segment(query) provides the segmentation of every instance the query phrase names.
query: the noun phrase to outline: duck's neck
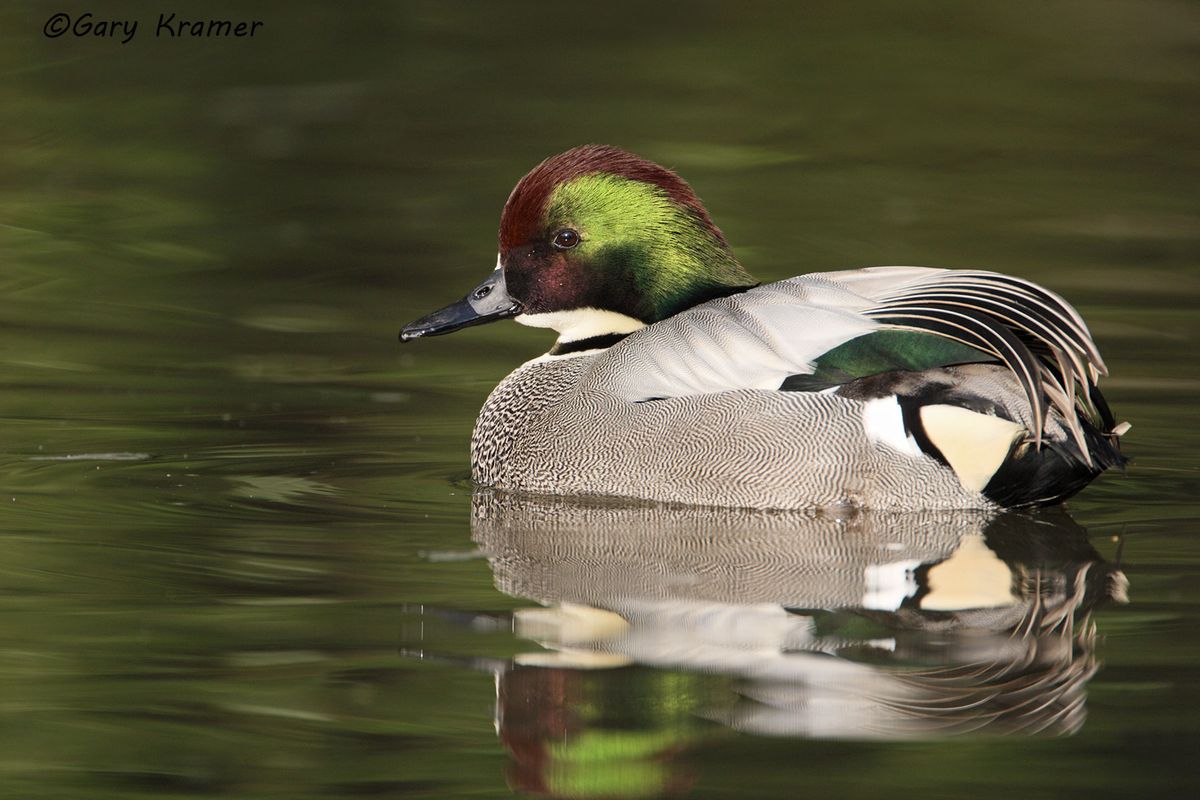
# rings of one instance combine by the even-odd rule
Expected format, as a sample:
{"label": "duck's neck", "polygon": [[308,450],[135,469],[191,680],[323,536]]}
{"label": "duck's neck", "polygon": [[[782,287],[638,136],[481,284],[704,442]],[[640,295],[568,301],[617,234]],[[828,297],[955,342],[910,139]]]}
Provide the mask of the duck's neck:
{"label": "duck's neck", "polygon": [[565,341],[560,338],[546,355],[553,356],[563,356],[596,350],[606,349],[624,339],[628,334],[622,333],[608,333],[576,340]]}
{"label": "duck's neck", "polygon": [[563,355],[589,350],[607,348],[630,333],[645,327],[645,322],[616,312],[592,308],[580,308],[570,310],[536,314],[524,314],[516,317],[514,321],[529,326],[555,329],[560,335],[548,355]]}
{"label": "duck's neck", "polygon": [[705,302],[743,292],[758,285],[758,281],[743,268],[722,240],[702,229],[697,229],[689,247],[677,247],[672,250],[674,265],[671,270],[646,270],[644,312],[655,320],[664,319]]}
{"label": "duck's neck", "polygon": [[[637,330],[646,327],[648,323],[634,317],[614,311],[587,307],[575,309],[537,314],[521,314],[513,320],[526,326],[555,329],[560,335],[547,355],[566,355],[589,350],[606,349]],[[672,316],[676,313],[712,300],[744,292],[759,285],[747,274],[745,284],[735,285],[719,284],[693,288],[684,301],[673,307],[670,312],[656,318],[652,322]]]}

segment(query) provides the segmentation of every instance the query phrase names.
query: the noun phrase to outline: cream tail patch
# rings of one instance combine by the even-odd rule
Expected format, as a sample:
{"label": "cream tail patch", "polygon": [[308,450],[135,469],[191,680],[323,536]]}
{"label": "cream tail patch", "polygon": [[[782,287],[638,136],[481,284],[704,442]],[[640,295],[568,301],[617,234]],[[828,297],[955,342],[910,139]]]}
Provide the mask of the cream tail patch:
{"label": "cream tail patch", "polygon": [[920,410],[921,421],[930,440],[939,450],[953,469],[964,488],[975,491],[982,491],[1012,451],[1012,445],[1028,433],[1022,425],[994,416],[977,413],[961,407],[945,405],[929,405]]}

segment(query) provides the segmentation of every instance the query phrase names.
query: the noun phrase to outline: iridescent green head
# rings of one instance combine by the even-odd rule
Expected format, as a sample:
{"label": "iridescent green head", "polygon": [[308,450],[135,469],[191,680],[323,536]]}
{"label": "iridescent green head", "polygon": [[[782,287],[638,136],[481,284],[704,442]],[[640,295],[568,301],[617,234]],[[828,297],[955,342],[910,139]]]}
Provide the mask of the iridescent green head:
{"label": "iridescent green head", "polygon": [[614,147],[587,144],[545,160],[520,180],[507,201],[500,224],[498,270],[464,300],[477,316],[458,323],[446,316],[453,309],[466,312],[461,303],[406,326],[402,339],[445,332],[467,325],[511,315],[522,323],[559,330],[561,343],[627,333],[708,300],[750,288],[757,283],[736,261],[723,235],[687,183],[670,170]]}

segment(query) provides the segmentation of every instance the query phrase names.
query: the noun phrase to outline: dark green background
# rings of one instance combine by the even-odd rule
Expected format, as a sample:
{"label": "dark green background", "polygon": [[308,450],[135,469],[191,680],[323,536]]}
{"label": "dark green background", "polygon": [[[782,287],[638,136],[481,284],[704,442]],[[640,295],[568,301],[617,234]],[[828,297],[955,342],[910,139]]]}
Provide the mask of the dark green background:
{"label": "dark green background", "polygon": [[[615,143],[675,168],[692,182],[750,271],[766,281],[809,271],[897,263],[996,269],[1036,279],[1070,297],[1089,321],[1113,374],[1103,385],[1120,419],[1131,420],[1129,474],[1106,476],[1071,505],[1108,559],[1122,534],[1132,604],[1099,613],[1101,673],[1091,682],[1088,724],[1071,739],[961,739],[896,745],[721,736],[692,750],[696,796],[878,796],[886,792],[941,797],[1177,796],[1195,788],[1197,621],[1197,358],[1200,9],[1191,2],[715,4],[328,3],[7,3],[0,11],[0,696],[0,795],[22,797],[506,796],[505,753],[492,728],[492,678],[476,671],[401,658],[398,647],[415,605],[500,612],[522,603],[495,591],[486,562],[430,560],[428,552],[470,550],[466,438],[484,395],[510,368],[548,348],[547,334],[505,323],[400,348],[399,325],[460,296],[494,265],[497,214],[512,184],[540,158],[585,141]],[[161,12],[264,20],[254,40],[155,40]],[[42,36],[54,12],[139,19],[132,42]],[[515,651],[510,636],[468,644],[495,657]]]}

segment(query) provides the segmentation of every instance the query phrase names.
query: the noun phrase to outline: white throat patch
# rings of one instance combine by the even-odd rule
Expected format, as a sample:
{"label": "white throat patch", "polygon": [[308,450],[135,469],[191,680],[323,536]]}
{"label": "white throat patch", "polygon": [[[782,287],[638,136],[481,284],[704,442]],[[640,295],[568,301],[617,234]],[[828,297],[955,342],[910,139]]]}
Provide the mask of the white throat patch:
{"label": "white throat patch", "polygon": [[522,314],[514,317],[514,321],[527,326],[553,329],[559,333],[559,343],[566,343],[611,334],[629,334],[646,326],[641,321],[620,313],[593,308],[581,308],[564,311],[560,311],[537,314]]}

